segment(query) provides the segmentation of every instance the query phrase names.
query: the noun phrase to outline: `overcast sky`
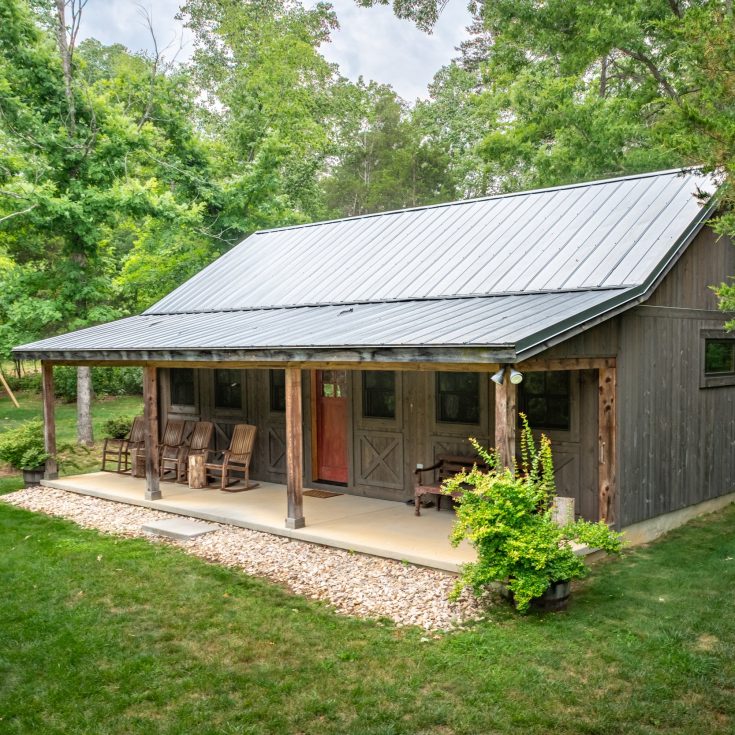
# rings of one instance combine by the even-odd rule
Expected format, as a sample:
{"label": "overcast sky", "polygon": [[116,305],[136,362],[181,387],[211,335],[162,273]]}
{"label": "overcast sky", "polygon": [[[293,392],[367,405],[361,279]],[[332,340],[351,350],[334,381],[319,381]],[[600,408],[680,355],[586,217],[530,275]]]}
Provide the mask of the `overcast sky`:
{"label": "overcast sky", "polygon": [[[353,80],[359,76],[391,85],[406,100],[426,96],[426,87],[438,69],[456,55],[455,48],[466,35],[465,28],[470,21],[466,0],[449,0],[432,35],[417,30],[412,23],[395,18],[390,7],[358,8],[352,0],[330,0],[339,18],[340,29],[333,34],[332,42],[322,47],[322,52],[327,59],[338,64],[342,74]],[[118,42],[133,50],[150,48],[150,38],[140,14],[141,5],[151,13],[159,44],[163,45],[183,34],[185,46],[178,58],[183,61],[191,54],[191,38],[174,18],[180,0],[89,0],[84,12],[80,36],[96,38],[106,44]]]}

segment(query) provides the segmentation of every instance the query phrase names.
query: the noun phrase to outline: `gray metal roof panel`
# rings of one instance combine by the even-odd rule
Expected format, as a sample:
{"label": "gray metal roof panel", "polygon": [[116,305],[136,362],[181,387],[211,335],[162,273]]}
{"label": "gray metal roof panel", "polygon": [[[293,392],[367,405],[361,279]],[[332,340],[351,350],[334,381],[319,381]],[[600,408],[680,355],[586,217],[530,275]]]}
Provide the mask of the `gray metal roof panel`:
{"label": "gray metal roof panel", "polygon": [[150,308],[147,313],[237,310],[287,306],[403,300],[640,285],[648,279],[701,211],[698,190],[715,192],[712,179],[692,172],[671,171],[454,203],[260,232],[256,233]]}
{"label": "gray metal roof panel", "polygon": [[603,290],[378,303],[370,304],[314,306],[272,309],[135,316],[17,347],[15,353],[51,353],[55,351],[100,352],[212,349],[239,349],[318,347],[421,346],[504,346],[546,338],[562,325],[571,325],[578,314],[592,310],[604,311],[610,304],[626,298],[627,289]]}

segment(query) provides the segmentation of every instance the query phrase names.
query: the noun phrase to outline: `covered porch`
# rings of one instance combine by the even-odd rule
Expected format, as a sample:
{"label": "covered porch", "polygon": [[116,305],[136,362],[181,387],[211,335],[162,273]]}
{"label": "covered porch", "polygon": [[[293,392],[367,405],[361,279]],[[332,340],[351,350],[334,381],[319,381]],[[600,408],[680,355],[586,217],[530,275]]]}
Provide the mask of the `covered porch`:
{"label": "covered porch", "polygon": [[454,549],[448,539],[455,516],[450,510],[428,510],[417,519],[412,507],[400,502],[342,494],[326,498],[303,495],[303,513],[310,519],[307,527],[287,528],[282,521],[286,510],[286,488],[276,483],[261,482],[257,488],[237,494],[226,493],[212,488],[194,489],[176,483],[162,482],[163,492],[158,499],[150,499],[146,493],[146,479],[108,472],[98,472],[42,481],[42,485],[100,498],[254,530],[453,572],[458,572],[461,565],[475,559],[475,551],[466,542]]}

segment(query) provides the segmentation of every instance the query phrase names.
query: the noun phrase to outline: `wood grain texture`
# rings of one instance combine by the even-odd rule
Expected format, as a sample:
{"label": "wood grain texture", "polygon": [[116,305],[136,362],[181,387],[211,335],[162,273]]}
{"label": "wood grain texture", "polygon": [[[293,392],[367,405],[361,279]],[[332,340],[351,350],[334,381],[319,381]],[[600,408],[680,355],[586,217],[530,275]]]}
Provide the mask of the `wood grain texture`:
{"label": "wood grain texture", "polygon": [[600,520],[604,521],[610,525],[616,525],[617,521],[617,421],[616,417],[617,409],[616,400],[617,378],[617,368],[603,368],[599,370],[598,389],[599,394],[598,415],[598,430],[599,452],[598,474],[599,492],[598,506]]}
{"label": "wood grain texture", "polygon": [[145,422],[145,448],[146,452],[145,465],[146,487],[145,498],[151,500],[156,500],[162,497],[159,485],[159,433],[157,368],[148,366],[143,369],[144,418]]}
{"label": "wood grain texture", "polygon": [[55,411],[53,365],[47,362],[42,362],[42,381],[44,428],[44,441],[45,451],[51,456],[46,462],[44,478],[48,480],[56,479],[58,475],[58,465],[56,457],[56,440]]}
{"label": "wood grain texture", "polygon": [[501,462],[507,467],[513,467],[516,449],[517,403],[517,386],[511,383],[506,377],[502,384],[496,384],[495,395],[495,446],[499,452]]}
{"label": "wood grain texture", "polygon": [[305,524],[303,509],[303,431],[301,371],[297,368],[287,368],[285,379],[286,401],[286,454],[287,476],[287,509],[286,528],[302,528]]}

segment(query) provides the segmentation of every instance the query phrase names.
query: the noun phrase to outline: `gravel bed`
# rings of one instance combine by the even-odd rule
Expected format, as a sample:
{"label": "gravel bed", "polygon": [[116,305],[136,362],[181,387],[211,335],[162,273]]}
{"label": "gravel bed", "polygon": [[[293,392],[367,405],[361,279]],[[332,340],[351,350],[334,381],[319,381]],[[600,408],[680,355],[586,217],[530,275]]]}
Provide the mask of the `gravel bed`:
{"label": "gravel bed", "polygon": [[153,541],[178,545],[188,553],[215,563],[240,569],[251,575],[266,578],[284,585],[295,594],[328,602],[338,613],[367,618],[389,618],[398,626],[415,625],[429,631],[448,630],[482,616],[485,606],[466,591],[455,604],[447,599],[457,577],[449,573],[296,540],[267,533],[216,523],[217,531],[186,541],[175,541],[142,533],[141,526],[150,521],[171,518],[172,514],[45,487],[34,487],[1,496],[0,500],[22,508],[68,519],[83,527],[128,537],[145,537]]}

